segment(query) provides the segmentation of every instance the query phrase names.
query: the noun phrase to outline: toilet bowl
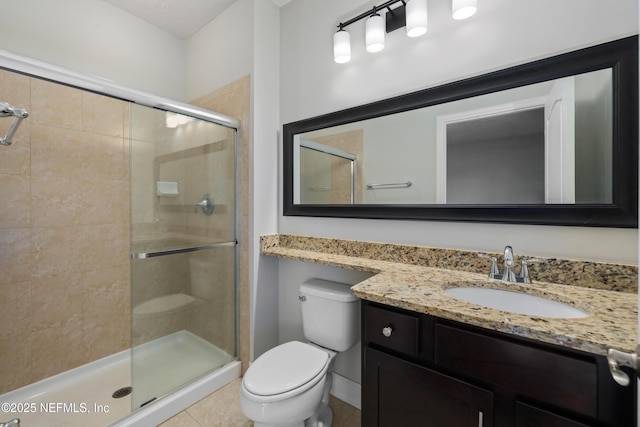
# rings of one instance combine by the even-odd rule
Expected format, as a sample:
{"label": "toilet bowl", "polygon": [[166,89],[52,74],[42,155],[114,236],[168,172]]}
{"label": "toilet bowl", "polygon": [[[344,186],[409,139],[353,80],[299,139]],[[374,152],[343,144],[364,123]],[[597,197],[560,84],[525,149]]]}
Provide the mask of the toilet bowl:
{"label": "toilet bowl", "polygon": [[241,390],[241,409],[246,416],[254,421],[255,427],[278,426],[305,426],[304,421],[314,415],[322,401],[325,393],[328,374],[335,353],[321,349],[315,346],[297,341],[292,341],[273,348],[264,354],[254,362],[243,378]]}
{"label": "toilet bowl", "polygon": [[310,342],[291,341],[277,346],[257,358],[243,377],[240,400],[241,409],[245,416],[253,421],[255,427],[331,427],[332,414],[328,405],[332,379],[331,371],[337,352],[348,350],[358,339],[357,326],[357,298],[351,295],[347,285],[315,279],[303,283],[300,287],[304,335]]}
{"label": "toilet bowl", "polygon": [[133,322],[132,326],[134,339],[138,342],[145,342],[184,329],[185,321],[189,313],[191,306],[198,300],[189,295],[178,293],[153,298],[142,303],[133,308],[132,315]]}

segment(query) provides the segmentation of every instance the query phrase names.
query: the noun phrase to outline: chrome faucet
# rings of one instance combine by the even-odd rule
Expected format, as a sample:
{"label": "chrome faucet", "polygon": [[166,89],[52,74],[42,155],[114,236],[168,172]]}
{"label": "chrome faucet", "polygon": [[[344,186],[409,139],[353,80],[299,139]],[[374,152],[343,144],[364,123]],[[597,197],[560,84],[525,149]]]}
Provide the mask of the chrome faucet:
{"label": "chrome faucet", "polygon": [[511,246],[505,246],[503,254],[504,269],[503,270],[502,280],[509,282],[516,282],[517,280],[514,269],[515,263],[514,261],[513,250]]}
{"label": "chrome faucet", "polygon": [[20,427],[20,419],[16,418],[12,420],[7,422],[0,422],[0,427]]}
{"label": "chrome faucet", "polygon": [[483,253],[478,254],[479,257],[487,258],[493,260],[489,271],[488,277],[492,279],[502,280],[507,282],[520,283],[531,283],[528,266],[531,263],[543,263],[549,260],[548,258],[540,258],[524,259],[520,261],[520,270],[519,274],[515,274],[515,265],[516,265],[512,247],[508,245],[504,247],[503,256],[503,273],[500,273],[497,264],[497,258]]}

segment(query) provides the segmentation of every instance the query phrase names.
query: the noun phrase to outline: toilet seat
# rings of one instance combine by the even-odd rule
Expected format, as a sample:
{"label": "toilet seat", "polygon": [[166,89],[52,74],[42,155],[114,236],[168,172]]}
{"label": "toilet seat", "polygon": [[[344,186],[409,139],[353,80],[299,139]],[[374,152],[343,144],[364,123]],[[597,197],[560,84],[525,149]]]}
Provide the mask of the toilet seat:
{"label": "toilet seat", "polygon": [[293,395],[299,394],[314,386],[325,374],[328,368],[331,356],[326,352],[316,347],[297,341],[292,341],[273,348],[262,355],[250,366],[243,378],[242,384],[245,391],[252,395],[255,400],[270,401],[284,399]]}

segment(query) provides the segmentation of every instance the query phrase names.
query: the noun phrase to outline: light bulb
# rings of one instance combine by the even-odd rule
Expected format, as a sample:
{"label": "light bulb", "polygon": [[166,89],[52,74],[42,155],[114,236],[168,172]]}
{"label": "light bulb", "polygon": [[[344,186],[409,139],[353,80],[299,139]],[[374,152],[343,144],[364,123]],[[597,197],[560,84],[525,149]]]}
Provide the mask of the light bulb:
{"label": "light bulb", "polygon": [[385,35],[385,21],[379,14],[375,13],[368,18],[366,22],[366,50],[369,52],[378,52],[384,49]]}
{"label": "light bulb", "polygon": [[409,0],[406,5],[406,32],[408,37],[419,37],[427,32],[428,17],[427,12],[427,0]]}
{"label": "light bulb", "polygon": [[477,9],[477,0],[452,0],[452,15],[454,19],[459,20],[466,19],[470,17],[476,13]]}
{"label": "light bulb", "polygon": [[350,38],[350,34],[343,29],[341,29],[335,33],[333,37],[333,41],[334,61],[340,64],[349,62],[351,58]]}

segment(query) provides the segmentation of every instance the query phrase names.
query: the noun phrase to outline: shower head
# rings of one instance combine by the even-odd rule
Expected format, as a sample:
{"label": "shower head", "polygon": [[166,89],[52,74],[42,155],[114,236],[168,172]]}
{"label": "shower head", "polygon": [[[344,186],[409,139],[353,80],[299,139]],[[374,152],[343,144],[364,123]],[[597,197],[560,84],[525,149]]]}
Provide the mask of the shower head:
{"label": "shower head", "polygon": [[11,139],[18,128],[22,120],[28,117],[29,115],[26,109],[14,107],[7,103],[0,101],[0,117],[14,117],[14,120],[9,129],[5,137],[0,137],[0,145],[5,145],[7,146],[12,144]]}
{"label": "shower head", "polygon": [[26,109],[13,107],[9,104],[5,102],[0,101],[0,117],[15,117],[24,119],[28,117],[28,113]]}

